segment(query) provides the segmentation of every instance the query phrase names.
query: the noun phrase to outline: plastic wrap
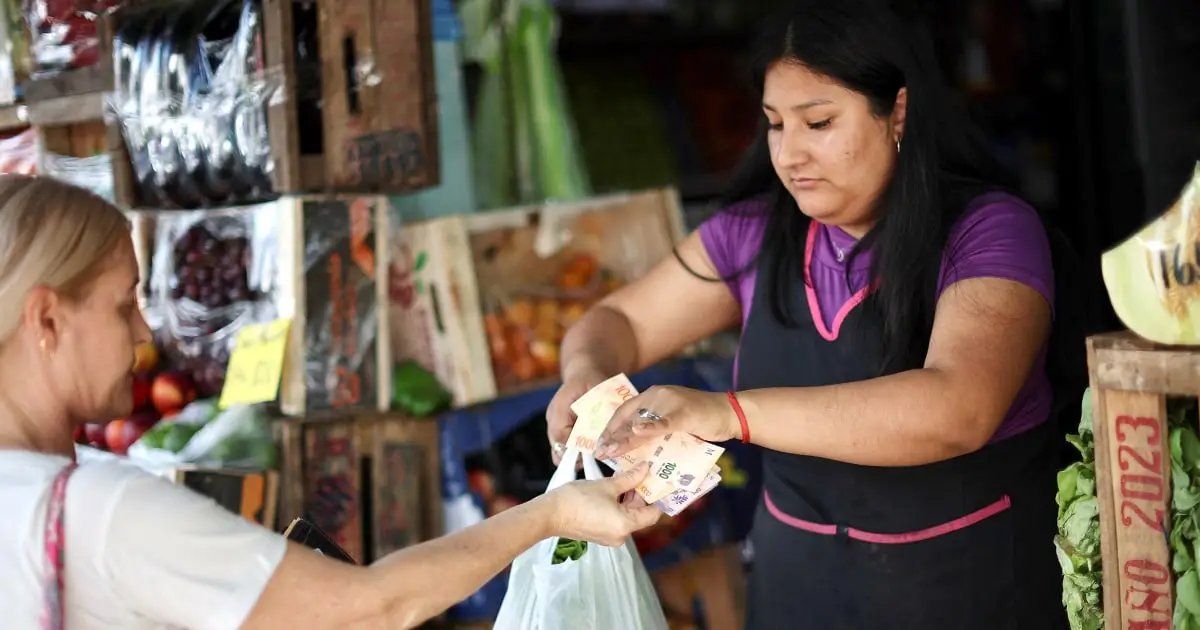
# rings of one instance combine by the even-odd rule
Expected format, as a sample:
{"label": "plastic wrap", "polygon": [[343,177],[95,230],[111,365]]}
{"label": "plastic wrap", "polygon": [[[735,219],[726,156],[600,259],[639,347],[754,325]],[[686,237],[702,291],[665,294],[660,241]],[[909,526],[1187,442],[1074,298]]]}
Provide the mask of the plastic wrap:
{"label": "plastic wrap", "polygon": [[1171,345],[1200,345],[1200,163],[1197,163],[1192,176],[1174,205],[1160,217],[1102,256],[1103,277],[1114,310],[1125,325],[1140,336],[1155,342]]}
{"label": "plastic wrap", "polygon": [[32,127],[18,134],[8,138],[0,139],[0,174],[33,174],[37,172],[38,158],[36,132]]}
{"label": "plastic wrap", "polygon": [[217,413],[214,400],[194,402],[172,419],[161,421],[129,448],[128,457],[144,467],[162,469],[188,465],[247,471],[261,471],[273,468],[277,459],[269,420],[260,409],[250,406],[234,406]]}
{"label": "plastic wrap", "polygon": [[33,64],[32,73],[35,77],[55,74],[63,71],[90,66],[98,62],[102,49],[98,22],[103,16],[119,7],[123,3],[116,0],[23,0],[22,11],[31,36],[30,49]]}
{"label": "plastic wrap", "polygon": [[266,107],[284,96],[284,79],[280,71],[264,69],[261,48],[262,17],[260,5],[252,0],[193,1],[152,6],[124,16],[112,42],[116,90],[111,103],[121,126],[131,160],[142,207],[193,208],[272,199],[271,179],[274,168],[268,134]]}
{"label": "plastic wrap", "polygon": [[225,369],[239,330],[247,324],[271,321],[279,315],[272,299],[279,274],[277,269],[279,224],[282,213],[271,205],[222,211],[159,213],[157,217],[149,308],[161,323],[157,333],[159,343],[172,365],[190,374],[201,397],[218,395],[224,382]]}
{"label": "plastic wrap", "polygon": [[84,157],[72,157],[43,152],[40,161],[40,172],[86,189],[110,201],[114,201],[111,159],[107,154]]}

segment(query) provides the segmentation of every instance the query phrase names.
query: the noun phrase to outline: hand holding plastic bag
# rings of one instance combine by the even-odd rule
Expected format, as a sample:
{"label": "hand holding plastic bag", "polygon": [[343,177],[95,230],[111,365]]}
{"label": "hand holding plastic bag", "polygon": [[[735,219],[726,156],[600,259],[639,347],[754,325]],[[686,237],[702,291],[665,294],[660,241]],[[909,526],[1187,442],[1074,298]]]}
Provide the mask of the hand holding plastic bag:
{"label": "hand holding plastic bag", "polygon": [[[577,560],[569,559],[554,565],[554,553],[560,539],[556,537],[541,541],[514,560],[510,574],[508,590],[494,626],[494,630],[609,630],[621,628],[636,628],[640,630],[667,630],[667,623],[656,593],[631,539],[627,539],[623,546],[614,548],[590,544]],[[586,479],[604,479],[593,457],[570,448],[561,461],[547,488],[549,492],[574,480],[576,461],[582,456]]]}

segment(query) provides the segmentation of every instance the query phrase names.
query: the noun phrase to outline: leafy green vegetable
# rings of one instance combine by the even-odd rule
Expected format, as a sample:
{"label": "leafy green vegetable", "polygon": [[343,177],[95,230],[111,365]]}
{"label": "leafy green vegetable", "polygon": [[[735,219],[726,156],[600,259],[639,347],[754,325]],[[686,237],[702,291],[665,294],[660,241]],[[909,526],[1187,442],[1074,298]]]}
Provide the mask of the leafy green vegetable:
{"label": "leafy green vegetable", "polygon": [[1174,630],[1200,630],[1200,576],[1196,565],[1198,537],[1200,530],[1200,446],[1200,438],[1196,432],[1195,399],[1169,399],[1168,403],[1169,447],[1171,463],[1172,499],[1172,523],[1168,540],[1172,553],[1172,569],[1176,577],[1176,600],[1173,623]]}
{"label": "leafy green vegetable", "polygon": [[1089,389],[1084,394],[1078,435],[1068,435],[1066,440],[1080,451],[1083,460],[1064,468],[1057,476],[1058,534],[1055,539],[1056,552],[1063,574],[1063,601],[1072,630],[1100,630],[1104,626],[1099,518],[1099,506],[1096,494],[1091,394]]}
{"label": "leafy green vegetable", "polygon": [[585,541],[581,541],[564,538],[560,538],[557,543],[553,554],[552,565],[562,564],[568,560],[578,561],[584,554],[587,550],[588,543]]}
{"label": "leafy green vegetable", "polygon": [[449,407],[453,398],[452,394],[438,382],[436,376],[423,368],[416,362],[409,361],[395,366],[393,374],[393,406],[414,417],[428,417]]}

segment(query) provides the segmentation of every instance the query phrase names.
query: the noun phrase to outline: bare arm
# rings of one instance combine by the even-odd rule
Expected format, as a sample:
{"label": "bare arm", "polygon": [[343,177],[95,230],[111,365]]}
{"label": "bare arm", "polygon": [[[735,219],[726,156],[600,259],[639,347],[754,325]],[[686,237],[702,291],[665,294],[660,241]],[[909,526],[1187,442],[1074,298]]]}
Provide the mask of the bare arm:
{"label": "bare arm", "polygon": [[649,467],[643,465],[604,480],[573,483],[503,512],[470,528],[390,554],[366,569],[332,560],[299,545],[291,544],[243,626],[248,630],[304,627],[316,630],[348,630],[360,628],[413,628],[470,595],[532,545],[550,536],[565,536],[612,546],[624,543],[630,533],[655,523],[660,515],[656,507],[639,504],[619,505],[616,498],[634,488],[645,476]]}
{"label": "bare arm", "polygon": [[[650,366],[678,352],[689,344],[708,337],[737,323],[741,319],[737,302],[725,283],[702,280],[691,274],[672,256],[660,262],[644,277],[604,298],[568,331],[561,348],[563,380],[570,380],[571,373],[582,369],[607,374],[631,372]],[[697,232],[693,232],[678,248],[680,256],[695,272],[714,278],[719,276]]]}
{"label": "bare arm", "polygon": [[245,630],[306,627],[315,629],[388,628],[412,628],[465,598],[502,570],[519,554],[551,534],[553,505],[547,496],[505,511],[468,529],[390,554],[367,569],[351,566],[322,556],[305,547],[292,543],[244,626]]}
{"label": "bare arm", "polygon": [[[1018,282],[992,278],[975,278],[954,283],[940,298],[926,361],[923,368],[869,380],[824,387],[760,389],[737,394],[748,420],[753,442],[775,450],[809,455],[865,465],[888,466],[918,465],[947,459],[982,448],[999,427],[1030,372],[1051,328],[1050,306],[1036,290]],[[741,435],[737,421],[730,410],[728,417],[730,437]]]}

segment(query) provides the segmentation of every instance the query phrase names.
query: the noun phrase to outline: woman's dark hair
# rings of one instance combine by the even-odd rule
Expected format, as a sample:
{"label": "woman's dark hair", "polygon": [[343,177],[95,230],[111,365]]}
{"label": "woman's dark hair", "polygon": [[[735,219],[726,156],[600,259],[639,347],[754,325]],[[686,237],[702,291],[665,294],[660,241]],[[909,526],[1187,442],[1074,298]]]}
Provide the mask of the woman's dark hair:
{"label": "woman's dark hair", "polygon": [[[896,0],[793,0],[787,10],[767,23],[753,57],[753,80],[760,97],[768,69],[779,63],[795,63],[865,96],[874,115],[891,115],[900,88],[908,88],[905,129],[892,179],[879,200],[877,223],[850,254],[851,259],[867,250],[872,251],[871,281],[879,283],[865,304],[879,316],[883,326],[882,374],[922,366],[933,324],[938,272],[951,227],[964,211],[970,199],[989,189],[1004,189],[1009,182],[992,157],[980,131],[944,86],[925,20]],[[766,121],[735,175],[727,200],[732,203],[753,198],[767,198],[767,225],[760,255],[776,277],[770,302],[774,316],[785,326],[795,326],[791,311],[791,281],[802,267],[806,231],[810,223],[774,172],[766,142]]]}

